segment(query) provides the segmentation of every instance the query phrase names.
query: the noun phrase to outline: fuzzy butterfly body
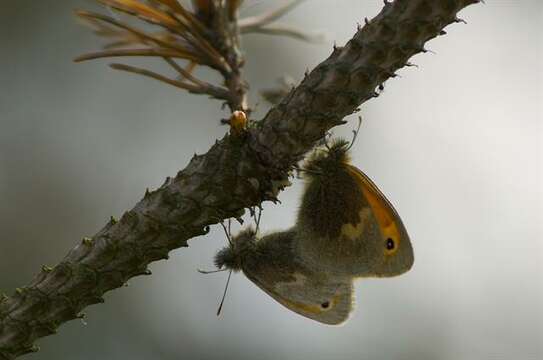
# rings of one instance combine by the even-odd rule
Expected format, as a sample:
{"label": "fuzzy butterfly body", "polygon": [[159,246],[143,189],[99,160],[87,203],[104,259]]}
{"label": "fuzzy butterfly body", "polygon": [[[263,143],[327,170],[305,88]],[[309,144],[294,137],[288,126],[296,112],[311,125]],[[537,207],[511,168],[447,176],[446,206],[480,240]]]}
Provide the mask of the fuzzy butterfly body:
{"label": "fuzzy butterfly body", "polygon": [[340,139],[323,151],[316,150],[305,164],[306,185],[295,226],[288,231],[274,232],[259,239],[251,228],[243,231],[232,239],[232,244],[216,254],[216,265],[220,268],[226,267],[236,271],[241,270],[253,282],[277,301],[289,309],[304,316],[323,323],[336,325],[345,321],[352,310],[353,296],[353,279],[363,277],[388,277],[402,274],[410,269],[414,261],[413,250],[406,230],[397,212],[373,182],[360,170],[351,164],[348,155],[348,143]]}

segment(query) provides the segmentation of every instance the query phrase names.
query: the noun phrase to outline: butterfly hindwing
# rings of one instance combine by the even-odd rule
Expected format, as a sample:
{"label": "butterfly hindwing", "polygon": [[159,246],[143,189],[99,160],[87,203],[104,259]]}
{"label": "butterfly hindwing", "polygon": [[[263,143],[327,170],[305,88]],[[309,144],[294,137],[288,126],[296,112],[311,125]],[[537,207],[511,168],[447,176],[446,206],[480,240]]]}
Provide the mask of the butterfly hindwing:
{"label": "butterfly hindwing", "polygon": [[299,257],[294,252],[294,242],[296,238],[296,231],[275,232],[256,241],[253,254],[247,257],[242,263],[242,270],[249,279],[278,302],[292,311],[317,321],[328,324],[339,324],[345,321],[352,310],[352,300],[353,294],[351,278],[333,278],[322,272],[314,272],[307,268],[299,261]]}
{"label": "butterfly hindwing", "polygon": [[352,280],[344,278],[333,280],[320,279],[316,274],[307,272],[297,272],[290,274],[294,280],[286,282],[261,282],[258,273],[252,273],[248,271],[244,272],[248,278],[274,299],[287,308],[299,314],[322,323],[333,325],[337,325],[342,323],[347,320],[352,309],[353,297]]}

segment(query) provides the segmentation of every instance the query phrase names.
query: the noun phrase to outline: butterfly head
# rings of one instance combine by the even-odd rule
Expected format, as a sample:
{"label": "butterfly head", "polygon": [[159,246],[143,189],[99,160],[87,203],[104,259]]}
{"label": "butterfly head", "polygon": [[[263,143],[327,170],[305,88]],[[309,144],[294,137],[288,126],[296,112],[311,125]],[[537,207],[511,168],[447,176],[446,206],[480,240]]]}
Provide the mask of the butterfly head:
{"label": "butterfly head", "polygon": [[253,228],[249,228],[242,231],[231,239],[231,244],[221,249],[215,256],[214,262],[217,268],[222,269],[223,267],[235,271],[240,271],[245,260],[254,252],[256,244],[256,233]]}
{"label": "butterfly head", "polygon": [[337,171],[342,169],[344,165],[350,162],[350,158],[348,152],[351,143],[343,139],[339,138],[333,140],[331,144],[326,146],[326,149],[318,149],[309,156],[304,166],[305,174],[311,179],[322,178],[323,175],[328,176],[334,176],[337,172]]}

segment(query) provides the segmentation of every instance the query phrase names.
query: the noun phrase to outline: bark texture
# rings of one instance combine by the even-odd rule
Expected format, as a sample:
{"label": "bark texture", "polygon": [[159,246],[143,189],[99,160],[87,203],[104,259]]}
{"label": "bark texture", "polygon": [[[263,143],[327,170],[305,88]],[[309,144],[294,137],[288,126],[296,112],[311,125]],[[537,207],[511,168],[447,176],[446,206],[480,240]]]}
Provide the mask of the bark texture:
{"label": "bark texture", "polygon": [[[103,293],[121,286],[134,276],[150,274],[147,268],[150,262],[166,258],[172,249],[187,246],[187,239],[207,233],[210,225],[231,217],[239,218],[247,208],[259,205],[262,201],[275,199],[277,194],[288,181],[288,172],[331,127],[341,123],[345,116],[355,111],[360,104],[377,95],[375,89],[407,63],[411,56],[424,50],[425,41],[443,33],[444,26],[458,21],[456,13],[477,0],[398,0],[392,3],[386,2],[381,12],[357,31],[351,40],[343,47],[336,47],[328,58],[306,75],[303,81],[294,89],[258,123],[240,136],[227,135],[213,146],[206,154],[194,157],[185,169],[172,178],[168,178],[159,189],[146,193],[141,201],[118,220],[113,219],[91,238],[84,238],[53,268],[45,267],[28,286],[20,288],[11,296],[0,299],[0,360],[14,359],[20,355],[39,350],[34,344],[36,339],[55,333],[62,323],[82,316],[81,312],[86,306],[103,302]],[[234,77],[230,85],[235,87],[242,82]],[[238,99],[236,107],[244,107],[244,99]]]}

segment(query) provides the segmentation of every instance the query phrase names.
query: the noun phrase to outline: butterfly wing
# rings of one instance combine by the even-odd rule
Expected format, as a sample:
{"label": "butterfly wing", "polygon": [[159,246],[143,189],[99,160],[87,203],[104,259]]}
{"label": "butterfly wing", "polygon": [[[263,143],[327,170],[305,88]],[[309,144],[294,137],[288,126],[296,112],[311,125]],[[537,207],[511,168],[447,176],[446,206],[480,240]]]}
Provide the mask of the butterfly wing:
{"label": "butterfly wing", "polygon": [[345,321],[352,310],[352,301],[353,295],[352,282],[349,277],[337,278],[331,278],[325,272],[311,271],[303,265],[295,251],[296,231],[291,229],[290,231],[278,232],[265,236],[256,243],[256,250],[250,257],[246,257],[242,267],[244,274],[254,283],[274,299],[287,308],[308,318],[327,324],[339,324]]}
{"label": "butterfly wing", "polygon": [[293,280],[284,282],[280,281],[276,282],[264,282],[258,273],[244,272],[248,278],[265,292],[282,305],[291,310],[301,315],[325,324],[334,325],[338,325],[346,321],[353,308],[353,288],[352,281],[347,278],[331,280],[320,279],[317,274],[313,274],[306,272],[295,272],[291,274]]}
{"label": "butterfly wing", "polygon": [[396,210],[372,181],[359,169],[349,163],[347,157],[334,158],[332,154],[318,159],[322,173],[311,175],[305,191],[297,222],[299,230],[298,252],[302,258],[305,265],[312,269],[323,269],[337,276],[369,277],[394,276],[407,271],[413,263],[413,252],[407,232]]}
{"label": "butterfly wing", "polygon": [[379,236],[376,243],[376,252],[380,254],[373,270],[375,276],[393,276],[401,274],[407,271],[412,267],[414,260],[414,254],[410,239],[406,229],[400,217],[393,206],[367,175],[353,165],[347,164],[347,168],[359,185],[366,201],[371,209],[374,218],[379,228]]}
{"label": "butterfly wing", "polygon": [[348,164],[347,168],[350,173],[357,182],[378,224],[384,238],[391,238],[397,241],[398,243],[404,239],[409,241],[409,237],[401,219],[394,207],[368,176],[359,169],[352,165]]}

